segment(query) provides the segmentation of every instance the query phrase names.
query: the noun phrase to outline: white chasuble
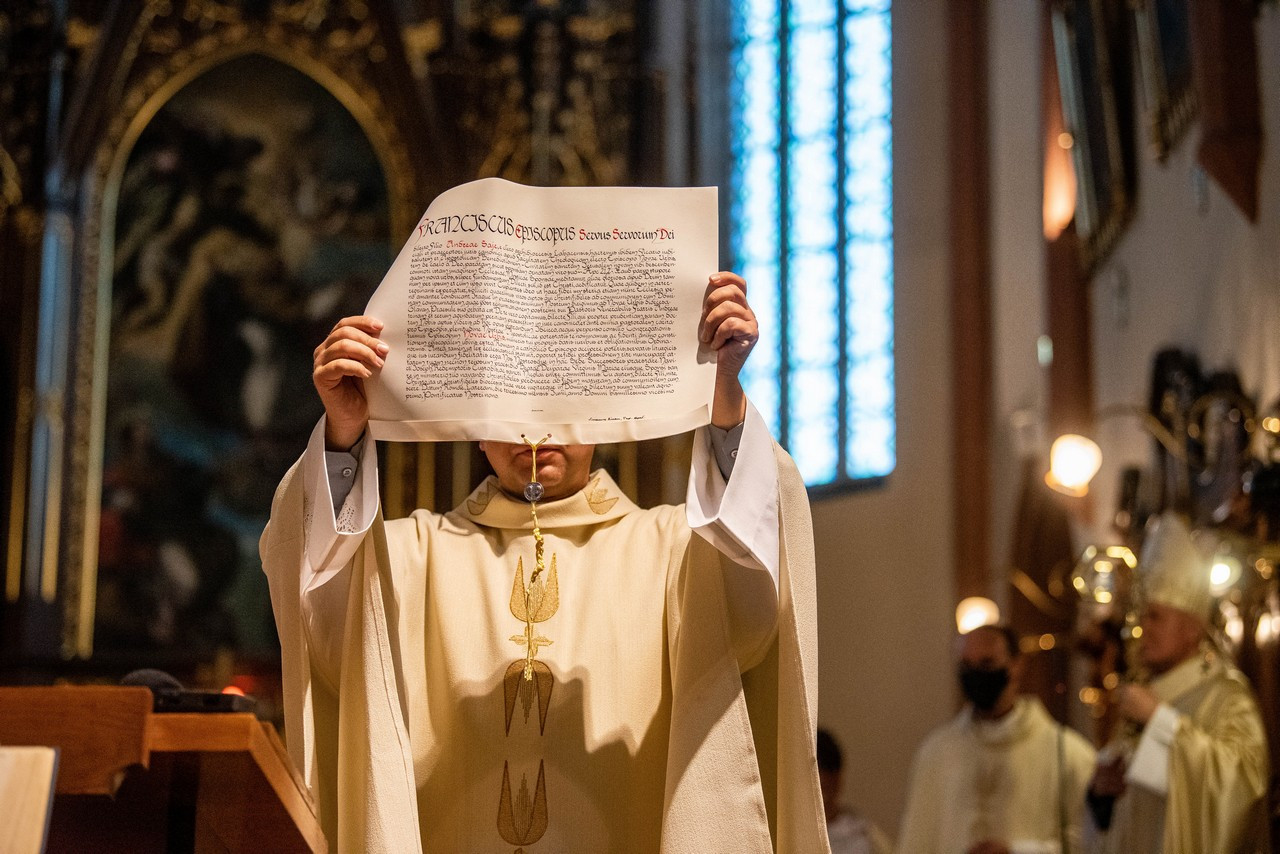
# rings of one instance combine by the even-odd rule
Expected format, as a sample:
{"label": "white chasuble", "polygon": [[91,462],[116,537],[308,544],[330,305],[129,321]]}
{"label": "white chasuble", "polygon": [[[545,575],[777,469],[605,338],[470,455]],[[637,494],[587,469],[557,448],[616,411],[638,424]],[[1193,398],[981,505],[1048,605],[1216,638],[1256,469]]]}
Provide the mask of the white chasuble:
{"label": "white chasuble", "polygon": [[[1266,734],[1258,707],[1245,677],[1216,656],[1207,659],[1196,656],[1152,680],[1150,686],[1163,703],[1136,745],[1118,740],[1107,749],[1133,755],[1131,769],[1141,755],[1145,764],[1158,766],[1145,785],[1130,776],[1123,794],[1116,801],[1109,831],[1101,839],[1101,850],[1110,854],[1250,854],[1270,852],[1267,809],[1269,777]],[[1170,727],[1161,727],[1157,719],[1172,719]]]}
{"label": "white chasuble", "polygon": [[[287,738],[291,754],[317,796],[326,833],[339,851],[514,852],[560,854],[619,852],[825,852],[824,823],[814,755],[815,672],[812,547],[805,496],[789,458],[775,448],[754,411],[728,484],[700,447],[690,492],[697,506],[639,509],[598,471],[582,492],[537,506],[547,568],[524,597],[535,563],[529,504],[506,497],[491,477],[450,514],[418,513],[385,523],[377,510],[373,442],[366,443],[359,486],[334,524],[317,435],[278,491],[262,550],[283,647]],[[762,466],[772,501],[744,495]],[[693,534],[685,515],[716,529]]]}
{"label": "white chasuble", "polygon": [[968,705],[954,719],[931,733],[916,754],[896,854],[965,854],[978,842],[993,840],[1003,842],[1013,854],[1063,854],[1064,845],[1068,852],[1078,851],[1085,791],[1094,767],[1095,751],[1079,733],[1058,724],[1036,698],[1023,696],[1006,716],[993,722],[976,719]]}

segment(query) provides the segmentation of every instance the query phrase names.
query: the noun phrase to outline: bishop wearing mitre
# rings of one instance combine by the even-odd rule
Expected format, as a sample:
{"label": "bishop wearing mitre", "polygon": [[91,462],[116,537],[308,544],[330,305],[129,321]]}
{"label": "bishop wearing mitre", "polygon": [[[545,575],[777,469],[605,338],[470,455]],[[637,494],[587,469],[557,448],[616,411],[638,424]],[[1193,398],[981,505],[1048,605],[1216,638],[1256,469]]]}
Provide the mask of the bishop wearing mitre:
{"label": "bishop wearing mitre", "polygon": [[1214,598],[1210,584],[1210,560],[1198,549],[1183,519],[1171,512],[1157,519],[1144,544],[1139,565],[1139,581],[1145,601],[1141,619],[1140,660],[1152,677],[1147,685],[1129,684],[1117,690],[1122,730],[1103,750],[1090,789],[1091,810],[1104,830],[1101,849],[1109,854],[1247,854],[1269,852],[1267,802],[1269,779],[1267,739],[1259,709],[1248,681],[1210,641],[1208,630]]}
{"label": "bishop wearing mitre", "polygon": [[340,852],[513,852],[559,854],[828,851],[815,754],[816,670],[812,533],[804,487],[795,468],[744,395],[737,376],[759,333],[742,278],[722,272],[711,277],[697,335],[719,354],[711,425],[696,432],[686,506],[639,509],[602,470],[591,471],[591,446],[564,445],[530,434],[524,444],[480,443],[495,472],[452,511],[384,520],[379,506],[375,442],[363,435],[369,417],[362,383],[381,367],[388,348],[373,317],[343,319],[315,352],[314,382],[327,410],[304,453],[278,488],[260,548],[281,641],[287,745],[316,799],[325,835]]}

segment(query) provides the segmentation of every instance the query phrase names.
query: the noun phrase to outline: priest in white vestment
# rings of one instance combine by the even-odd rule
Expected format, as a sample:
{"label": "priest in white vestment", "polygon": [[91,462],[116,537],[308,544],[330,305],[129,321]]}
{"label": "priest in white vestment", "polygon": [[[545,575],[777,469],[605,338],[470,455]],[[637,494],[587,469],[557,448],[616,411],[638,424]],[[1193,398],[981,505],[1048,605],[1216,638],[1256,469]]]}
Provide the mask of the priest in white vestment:
{"label": "priest in white vestment", "polygon": [[1024,664],[1016,634],[1004,627],[986,626],[969,632],[961,639],[960,682],[968,703],[954,719],[933,732],[921,746],[914,761],[896,854],[1062,854],[1078,850],[1084,811],[1084,792],[1094,764],[1094,749],[1080,734],[1055,722],[1037,698],[1018,694]]}
{"label": "priest in white vestment", "polygon": [[1265,728],[1252,690],[1244,676],[1207,639],[1208,620],[1214,601],[1210,584],[1211,561],[1198,550],[1182,518],[1172,513],[1160,517],[1144,544],[1138,569],[1145,603],[1141,619],[1140,661],[1152,677],[1148,685],[1124,685],[1116,693],[1123,720],[1119,734],[1100,752],[1098,768],[1090,787],[1090,804],[1101,833],[1098,848],[1108,854],[1270,854],[1267,806],[1269,767]]}
{"label": "priest in white vestment", "polygon": [[[739,276],[721,272],[710,279],[699,335],[719,354],[711,426],[697,433],[687,506],[640,510],[603,471],[590,471],[590,446],[541,446],[537,451],[537,531],[523,492],[535,455],[529,446],[481,443],[496,472],[449,514],[418,511],[405,520],[381,519],[374,442],[361,438],[368,418],[361,385],[387,354],[376,318],[345,318],[316,350],[314,380],[327,410],[306,451],[278,489],[261,548],[282,644],[288,749],[316,796],[325,833],[338,851],[512,852],[558,854],[621,852],[827,852],[815,753],[816,671],[812,537],[804,488],[793,466],[742,393],[737,375],[759,334]],[[545,542],[545,566],[535,563],[536,536]]]}

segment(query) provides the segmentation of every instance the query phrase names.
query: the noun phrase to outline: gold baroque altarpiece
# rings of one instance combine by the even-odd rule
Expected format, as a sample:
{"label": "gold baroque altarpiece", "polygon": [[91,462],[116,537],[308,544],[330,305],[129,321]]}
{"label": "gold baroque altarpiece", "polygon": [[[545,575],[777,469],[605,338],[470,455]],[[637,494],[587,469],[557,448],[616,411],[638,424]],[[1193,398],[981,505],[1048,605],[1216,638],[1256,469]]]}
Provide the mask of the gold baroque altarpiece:
{"label": "gold baroque altarpiece", "polygon": [[410,157],[418,141],[397,117],[403,105],[387,102],[392,80],[409,83],[409,75],[386,70],[395,56],[402,56],[395,31],[382,27],[369,5],[361,2],[297,2],[267,6],[265,15],[252,16],[237,2],[149,0],[132,20],[106,20],[88,73],[97,105],[72,104],[73,116],[100,127],[79,188],[81,216],[69,219],[76,249],[71,286],[75,307],[68,377],[64,493],[50,490],[45,524],[56,532],[45,537],[45,562],[57,561],[62,579],[63,655],[89,655],[93,641],[106,397],[106,352],[110,341],[116,209],[126,162],[135,143],[157,113],[184,87],[207,72],[243,56],[261,55],[301,72],[331,94],[354,117],[377,156],[387,184],[390,228],[386,238],[390,247],[412,228],[424,199],[444,185]]}

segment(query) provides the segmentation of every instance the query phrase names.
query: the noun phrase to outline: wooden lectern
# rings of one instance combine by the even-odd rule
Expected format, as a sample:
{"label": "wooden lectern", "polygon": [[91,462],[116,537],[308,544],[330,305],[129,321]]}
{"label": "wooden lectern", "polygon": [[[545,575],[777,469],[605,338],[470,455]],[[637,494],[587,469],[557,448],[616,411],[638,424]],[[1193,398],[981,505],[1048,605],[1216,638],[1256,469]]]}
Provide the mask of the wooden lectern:
{"label": "wooden lectern", "polygon": [[326,852],[327,845],[316,816],[315,805],[273,728],[247,713],[153,713],[151,690],[141,687],[0,687],[0,744],[54,746],[61,750],[47,851],[52,852],[114,851],[141,852]]}

